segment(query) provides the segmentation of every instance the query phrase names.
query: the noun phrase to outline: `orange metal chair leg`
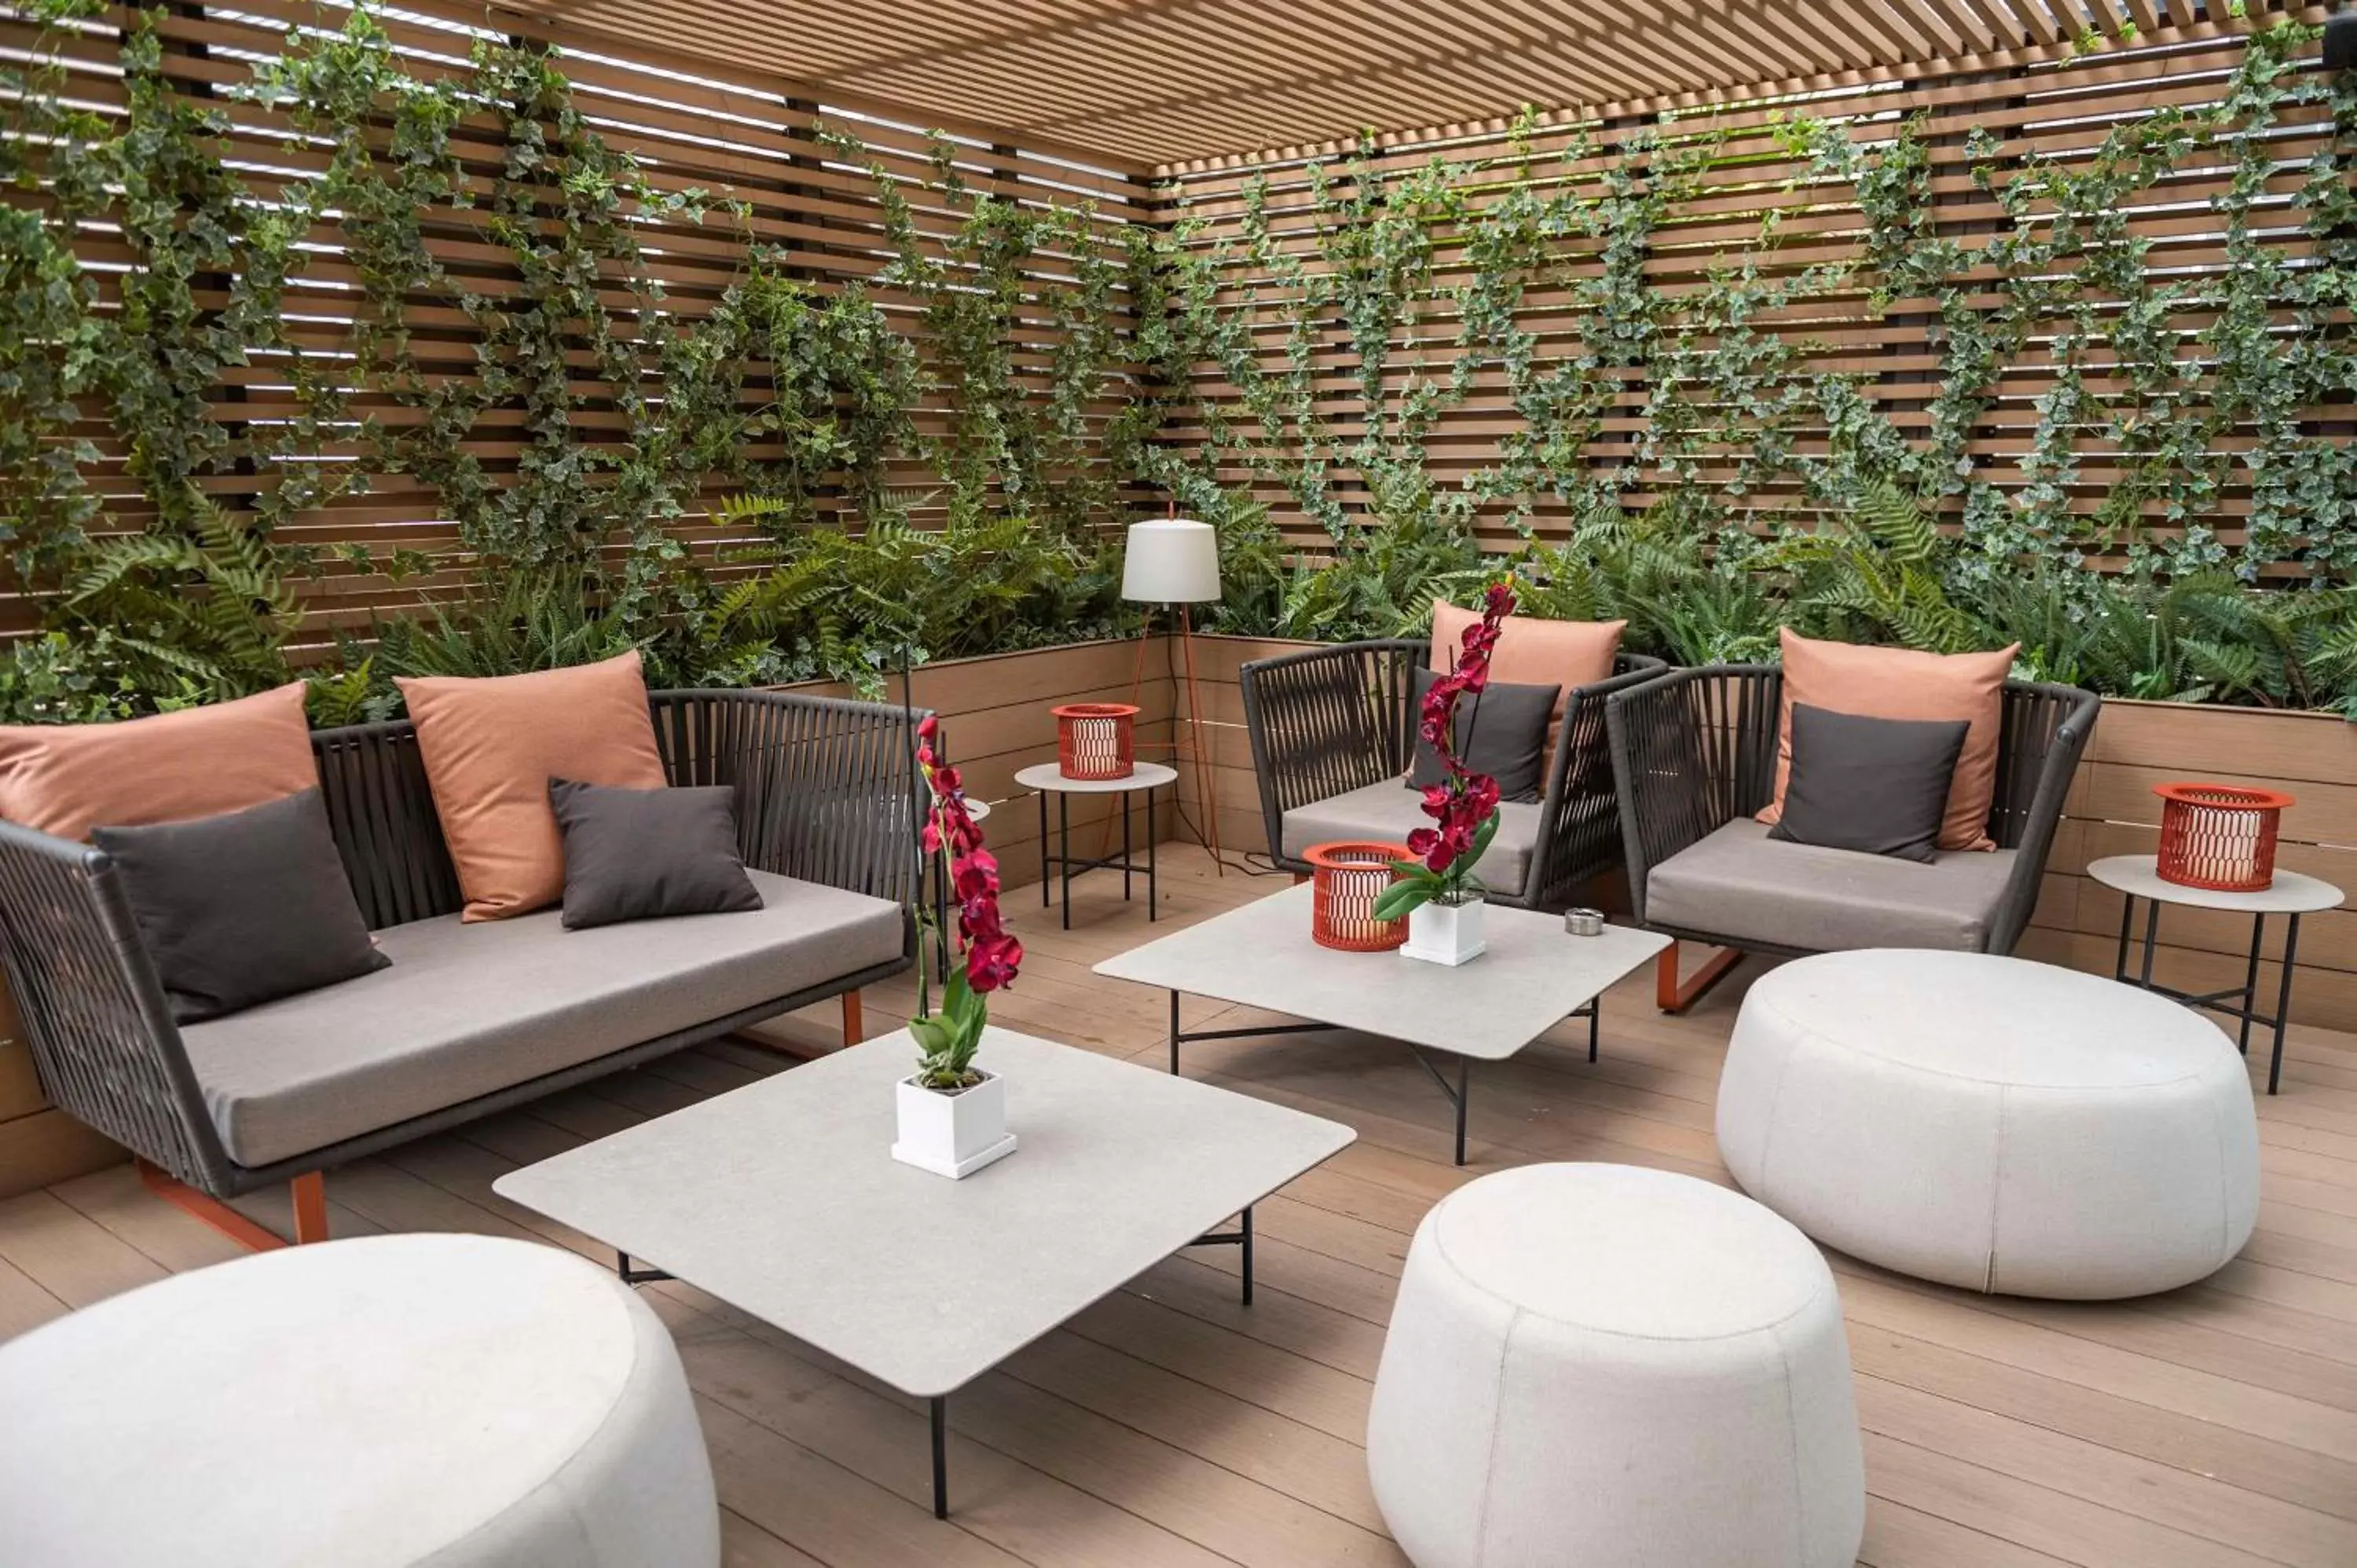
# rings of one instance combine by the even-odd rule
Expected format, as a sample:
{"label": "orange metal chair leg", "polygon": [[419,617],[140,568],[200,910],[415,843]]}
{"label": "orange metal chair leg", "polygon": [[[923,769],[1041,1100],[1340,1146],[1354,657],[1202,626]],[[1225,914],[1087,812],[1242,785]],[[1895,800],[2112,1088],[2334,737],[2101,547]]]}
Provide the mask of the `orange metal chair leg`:
{"label": "orange metal chair leg", "polygon": [[[264,1251],[284,1248],[289,1242],[219,1199],[189,1187],[145,1160],[135,1162],[144,1184],[151,1193],[253,1251]],[[307,1244],[329,1239],[322,1173],[313,1172],[296,1177],[290,1184],[296,1244]]]}
{"label": "orange metal chair leg", "polygon": [[1681,944],[1674,940],[1657,958],[1657,1006],[1663,1013],[1681,1014],[1701,998],[1745,956],[1742,949],[1720,948],[1689,978],[1681,983],[1679,959]]}
{"label": "orange metal chair leg", "polygon": [[862,1043],[865,1039],[862,993],[856,988],[842,994],[843,1041],[845,1047]]}
{"label": "orange metal chair leg", "polygon": [[299,1245],[326,1240],[329,1235],[322,1173],[313,1172],[296,1177],[290,1185],[296,1243]]}

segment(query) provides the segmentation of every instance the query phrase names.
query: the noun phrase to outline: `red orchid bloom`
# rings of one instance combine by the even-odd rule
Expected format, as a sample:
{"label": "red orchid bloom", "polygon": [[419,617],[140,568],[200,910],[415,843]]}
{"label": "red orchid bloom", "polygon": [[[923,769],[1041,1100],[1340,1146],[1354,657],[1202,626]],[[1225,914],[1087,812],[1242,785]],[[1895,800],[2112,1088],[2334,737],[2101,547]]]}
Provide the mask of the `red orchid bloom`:
{"label": "red orchid bloom", "polygon": [[1482,618],[1464,632],[1457,668],[1435,680],[1425,697],[1419,714],[1419,733],[1439,757],[1447,776],[1443,783],[1425,789],[1421,810],[1438,823],[1438,827],[1417,829],[1407,837],[1408,847],[1435,875],[1442,875],[1473,849],[1480,828],[1499,808],[1500,791],[1493,777],[1472,773],[1457,754],[1454,718],[1459,700],[1469,693],[1478,696],[1488,685],[1491,656],[1501,631],[1501,623],[1515,608],[1516,597],[1507,583],[1493,584],[1485,594]]}
{"label": "red orchid bloom", "polygon": [[917,727],[921,742],[917,759],[932,800],[922,830],[922,844],[928,854],[946,854],[948,885],[958,904],[958,946],[965,957],[967,983],[975,993],[986,993],[1009,985],[1017,976],[1024,951],[1019,941],[1003,929],[999,904],[1002,888],[998,862],[984,846],[984,835],[967,808],[958,768],[938,761],[932,744],[938,734],[938,719],[929,714]]}

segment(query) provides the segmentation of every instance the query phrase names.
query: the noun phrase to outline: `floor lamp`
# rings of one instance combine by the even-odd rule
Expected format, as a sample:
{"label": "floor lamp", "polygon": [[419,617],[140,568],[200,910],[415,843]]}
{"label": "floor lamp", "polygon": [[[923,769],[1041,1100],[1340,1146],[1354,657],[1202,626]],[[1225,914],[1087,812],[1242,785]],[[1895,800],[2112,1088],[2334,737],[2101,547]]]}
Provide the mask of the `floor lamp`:
{"label": "floor lamp", "polygon": [[[1222,596],[1217,535],[1211,525],[1189,519],[1171,518],[1134,522],[1128,530],[1121,596],[1127,602],[1174,607],[1184,656],[1188,701],[1189,744],[1182,749],[1173,737],[1174,762],[1191,755],[1203,821],[1200,832],[1221,875],[1225,875],[1217,827],[1217,808],[1210,789],[1209,761],[1201,736],[1201,703],[1192,654],[1189,605],[1199,602],[1216,602]],[[1142,682],[1151,610],[1146,627],[1142,625],[1132,693],[1134,702]]]}

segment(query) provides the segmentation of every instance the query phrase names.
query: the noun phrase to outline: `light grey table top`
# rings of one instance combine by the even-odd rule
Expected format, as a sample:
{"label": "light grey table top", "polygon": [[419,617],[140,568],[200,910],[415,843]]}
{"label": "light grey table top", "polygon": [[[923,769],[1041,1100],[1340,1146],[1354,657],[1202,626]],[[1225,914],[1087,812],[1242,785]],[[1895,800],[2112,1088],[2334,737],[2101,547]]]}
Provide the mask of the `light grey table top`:
{"label": "light grey table top", "polygon": [[2090,863],[2086,873],[2097,882],[2132,896],[2180,906],[2253,914],[2307,914],[2340,908],[2346,896],[2341,888],[2320,879],[2278,868],[2270,887],[2255,892],[2231,892],[2193,887],[2163,880],[2157,874],[2157,854],[2111,856]]}
{"label": "light grey table top", "polygon": [[1352,1143],[1351,1128],[1219,1088],[1038,1038],[991,1027],[977,1059],[1006,1079],[1007,1119],[1017,1150],[961,1181],[892,1161],[895,1083],[914,1069],[917,1049],[905,1028],[499,1177],[494,1191],[646,1262],[912,1395],[951,1393],[1108,1293]]}
{"label": "light grey table top", "polygon": [[1114,793],[1138,789],[1152,789],[1176,782],[1178,773],[1168,766],[1148,762],[1135,762],[1129,776],[1106,779],[1076,779],[1064,777],[1057,763],[1038,764],[1020,769],[1014,777],[1017,786],[1037,791],[1083,794]]}
{"label": "light grey table top", "polygon": [[1096,973],[1286,1014],[1487,1061],[1508,1058],[1671,944],[1666,935],[1611,925],[1595,938],[1568,936],[1560,916],[1491,905],[1483,911],[1487,951],[1456,968],[1389,952],[1356,953],[1321,948],[1311,940],[1311,886],[1306,884],[1238,908],[1096,964]]}

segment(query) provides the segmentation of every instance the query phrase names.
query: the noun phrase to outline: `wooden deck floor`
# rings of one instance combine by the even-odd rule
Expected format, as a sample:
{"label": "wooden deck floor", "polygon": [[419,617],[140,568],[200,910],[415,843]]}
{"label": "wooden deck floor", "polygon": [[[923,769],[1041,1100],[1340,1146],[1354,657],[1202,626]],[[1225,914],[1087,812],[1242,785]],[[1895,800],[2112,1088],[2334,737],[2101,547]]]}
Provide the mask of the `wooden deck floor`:
{"label": "wooden deck floor", "polygon": [[[1274,1568],[1399,1562],[1368,1492],[1361,1445],[1370,1384],[1408,1237],[1431,1201],[1481,1171],[1538,1159],[1616,1159],[1727,1180],[1710,1134],[1717,1071],[1748,965],[1691,1017],[1662,1018],[1635,982],[1608,1002],[1601,1063],[1586,1063],[1579,1027],[1476,1079],[1470,1170],[1448,1165],[1448,1106],[1398,1047],[1320,1036],[1190,1046],[1190,1073],[1351,1122],[1361,1142],[1259,1208],[1259,1304],[1236,1305],[1228,1249],[1191,1253],[1154,1269],[952,1401],[953,1520],[930,1518],[922,1410],[683,1285],[650,1286],[648,1296],[679,1337],[721,1484],[730,1564],[1178,1565],[1229,1561]],[[2357,1563],[2357,1037],[2301,1032],[2278,1100],[2261,1100],[2266,1197],[2258,1232],[2244,1256],[2203,1285],[2135,1304],[2087,1305],[1976,1298],[1834,1257],[1848,1320],[1871,1492],[1864,1561],[1882,1568]],[[605,1259],[602,1249],[491,1195],[502,1171],[780,1069],[770,1053],[729,1043],[683,1056],[331,1176],[328,1186],[339,1233],[432,1229],[536,1237]],[[0,1203],[0,1337],[145,1281],[233,1255],[231,1244],[145,1195],[127,1166]],[[1031,957],[1019,990],[993,1009],[1002,1023],[1113,1054],[1157,1057],[1163,1044],[1160,996],[1089,974],[1091,963],[1148,935],[1144,911],[1102,875],[1081,884],[1070,934],[1013,897]],[[1200,854],[1172,847],[1165,857],[1165,919],[1192,919],[1285,886],[1274,878],[1214,877]],[[870,993],[867,1018],[878,1033],[908,1004],[899,994]],[[1243,1013],[1197,1003],[1189,1025]]]}

